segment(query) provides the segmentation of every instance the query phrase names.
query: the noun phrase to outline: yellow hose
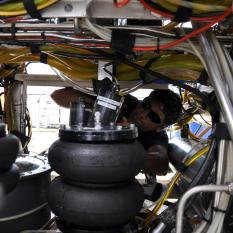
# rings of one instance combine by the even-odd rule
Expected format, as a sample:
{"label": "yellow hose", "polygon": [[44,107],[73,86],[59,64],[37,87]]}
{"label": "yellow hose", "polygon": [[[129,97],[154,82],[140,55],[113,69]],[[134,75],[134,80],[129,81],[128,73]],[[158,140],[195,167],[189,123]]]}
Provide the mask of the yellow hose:
{"label": "yellow hose", "polygon": [[[148,216],[145,221],[145,226],[147,226],[151,221],[151,220],[159,210],[167,199],[171,193],[174,187],[178,180],[182,175],[182,173],[178,172],[177,172],[170,183],[168,188],[161,198],[158,201],[156,205],[153,210],[152,209],[153,214]],[[185,163],[185,166],[189,167],[190,166],[199,158],[203,155],[208,152],[209,148],[209,146],[206,146],[200,150],[190,158],[189,157]]]}
{"label": "yellow hose", "polygon": [[[70,53],[68,52],[83,54],[95,54],[81,49],[65,45],[57,46],[51,45],[49,46],[41,46],[40,50],[48,55],[48,64],[62,72],[70,78],[74,80],[84,80],[97,79],[98,65],[92,62],[92,60],[88,60],[76,58],[70,58],[57,55],[52,52],[60,51]],[[153,64],[152,62],[151,69],[167,76],[172,79],[190,81],[196,80],[199,76],[199,74],[203,68],[198,58],[193,55],[177,54],[171,54],[161,55]],[[0,63],[6,64],[11,63],[18,64],[26,62],[39,62],[40,58],[40,54],[31,54],[30,49],[24,47],[15,49],[11,48],[0,47]],[[117,79],[125,81],[138,80],[140,79],[138,71],[128,66],[122,64],[117,67]],[[151,56],[143,56],[138,58],[138,60],[134,62],[144,67],[148,60],[145,59]]]}
{"label": "yellow hose", "polygon": [[[198,14],[202,13],[215,12],[220,10],[216,10],[216,7],[221,6],[221,10],[222,9],[223,9],[222,7],[226,7],[231,5],[232,2],[229,0],[222,1],[216,0],[211,0],[205,1],[201,0],[197,0],[192,2],[194,4],[192,8],[193,10],[193,14]],[[182,5],[182,3],[186,5],[187,8],[187,1],[181,0],[157,0],[157,3],[164,8],[170,11],[175,13],[180,5],[181,7]],[[194,7],[196,8],[193,8]]]}
{"label": "yellow hose", "polygon": [[[0,7],[0,16],[2,16],[9,17],[22,15],[27,14],[27,11],[24,9],[22,1],[21,3],[14,3],[4,4],[1,6]],[[43,0],[45,1],[40,1],[38,2],[43,2],[38,5],[37,4],[37,9],[40,10],[41,10],[59,1],[57,0]]]}

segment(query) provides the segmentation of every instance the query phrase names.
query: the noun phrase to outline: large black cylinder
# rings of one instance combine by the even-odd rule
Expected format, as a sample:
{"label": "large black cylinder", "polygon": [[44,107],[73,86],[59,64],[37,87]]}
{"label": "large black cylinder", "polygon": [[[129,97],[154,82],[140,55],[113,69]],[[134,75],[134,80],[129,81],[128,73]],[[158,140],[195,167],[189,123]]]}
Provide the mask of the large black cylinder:
{"label": "large black cylinder", "polygon": [[137,129],[133,126],[126,128],[111,126],[108,128],[63,127],[59,132],[59,139],[50,147],[48,155],[50,165],[61,177],[55,179],[52,183],[49,190],[49,204],[52,210],[59,218],[58,226],[64,233],[83,232],[118,232],[118,229],[132,220],[140,209],[143,203],[144,197],[143,190],[139,184],[134,178],[142,168],[145,156],[145,151],[141,144],[136,141],[137,133]]}
{"label": "large black cylinder", "polygon": [[19,156],[16,161],[17,166],[20,172],[20,180],[16,187],[9,193],[7,195],[1,196],[0,205],[0,232],[5,233],[18,233],[24,230],[38,229],[44,225],[50,218],[50,210],[47,203],[47,192],[50,181],[50,168],[47,159],[42,157],[36,156],[31,156],[27,155],[25,156]]}
{"label": "large black cylinder", "polygon": [[133,218],[141,208],[144,198],[143,190],[137,181],[135,181],[121,186],[108,188],[90,188],[70,185],[61,180],[61,178],[56,178],[51,184],[49,192],[49,200],[50,206],[54,213],[62,220],[77,226],[100,227],[110,227],[125,224]]}
{"label": "large black cylinder", "polygon": [[50,147],[48,155],[50,165],[59,174],[66,179],[82,182],[103,184],[123,182],[131,180],[138,174],[142,166],[144,159],[144,148],[137,141],[128,143],[127,142],[109,143],[104,142],[94,143],[75,143],[58,140]]}
{"label": "large black cylinder", "polygon": [[11,134],[6,135],[5,126],[5,124],[0,123],[0,172],[2,172],[8,170],[15,161],[19,151],[20,143],[19,139],[15,136]]}

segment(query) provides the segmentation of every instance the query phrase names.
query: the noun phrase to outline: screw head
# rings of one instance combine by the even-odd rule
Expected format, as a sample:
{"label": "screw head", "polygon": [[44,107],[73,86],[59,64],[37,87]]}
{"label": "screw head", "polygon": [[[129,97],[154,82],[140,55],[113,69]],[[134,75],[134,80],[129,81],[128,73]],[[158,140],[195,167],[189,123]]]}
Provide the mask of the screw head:
{"label": "screw head", "polygon": [[67,12],[71,12],[73,10],[73,6],[70,4],[66,4],[64,8],[65,11]]}

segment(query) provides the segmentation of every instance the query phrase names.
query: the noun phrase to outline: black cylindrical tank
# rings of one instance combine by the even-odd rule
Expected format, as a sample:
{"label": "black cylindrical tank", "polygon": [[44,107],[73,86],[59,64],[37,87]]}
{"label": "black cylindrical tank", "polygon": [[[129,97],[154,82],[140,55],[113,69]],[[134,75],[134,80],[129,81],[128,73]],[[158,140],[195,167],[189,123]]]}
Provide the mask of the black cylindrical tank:
{"label": "black cylindrical tank", "polygon": [[60,179],[62,178],[57,178],[51,183],[49,194],[49,200],[50,206],[54,213],[62,220],[78,226],[101,227],[111,227],[125,224],[131,220],[135,216],[142,206],[144,198],[143,190],[138,182],[134,181],[120,186],[115,187],[93,188],[69,185]]}
{"label": "black cylindrical tank", "polygon": [[1,123],[0,124],[0,172],[2,172],[8,170],[15,161],[18,154],[19,150],[20,143],[18,138],[15,136],[11,134],[6,135],[5,124]]}
{"label": "black cylindrical tank", "polygon": [[9,233],[18,233],[24,230],[34,229],[38,229],[46,223],[50,218],[50,210],[47,203],[47,192],[50,181],[50,168],[47,160],[45,157],[37,156],[22,155],[17,157],[16,163],[20,171],[20,180],[15,189],[6,195],[1,196],[0,203],[0,232]]}
{"label": "black cylindrical tank", "polygon": [[136,141],[132,142],[93,142],[86,142],[81,143],[69,142],[58,140],[50,147],[48,155],[50,165],[59,174],[66,179],[82,182],[103,184],[104,183],[115,183],[128,181],[134,179],[135,175],[137,175],[142,167],[144,159],[143,155],[144,153],[144,149],[141,144]]}
{"label": "black cylindrical tank", "polygon": [[136,141],[137,133],[137,128],[133,125],[127,128],[117,127],[113,125],[109,127],[102,127],[99,121],[96,128],[84,127],[64,127],[60,129],[59,134],[60,139],[50,147],[48,155],[50,166],[62,176],[54,180],[51,185],[49,191],[49,204],[51,209],[60,220],[58,227],[64,232],[82,232],[84,228],[88,232],[103,232],[107,229],[106,233],[111,232],[118,232],[113,229],[118,229],[132,220],[140,209],[143,203],[144,197],[143,190],[134,177],[138,174],[143,165],[146,153],[142,145]]}

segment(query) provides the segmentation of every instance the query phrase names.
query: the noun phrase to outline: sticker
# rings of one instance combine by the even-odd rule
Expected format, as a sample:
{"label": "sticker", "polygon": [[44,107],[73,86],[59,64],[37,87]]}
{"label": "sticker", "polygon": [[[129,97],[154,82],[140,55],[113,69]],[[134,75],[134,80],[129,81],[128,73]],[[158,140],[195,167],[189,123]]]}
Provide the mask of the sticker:
{"label": "sticker", "polygon": [[109,99],[107,98],[102,96],[98,96],[97,99],[98,99],[111,104],[117,106],[121,106],[121,102],[113,101],[115,100]]}
{"label": "sticker", "polygon": [[116,106],[113,105],[99,100],[98,102],[97,100],[97,104],[108,108],[114,110],[116,110]]}

